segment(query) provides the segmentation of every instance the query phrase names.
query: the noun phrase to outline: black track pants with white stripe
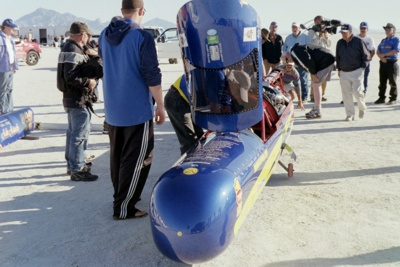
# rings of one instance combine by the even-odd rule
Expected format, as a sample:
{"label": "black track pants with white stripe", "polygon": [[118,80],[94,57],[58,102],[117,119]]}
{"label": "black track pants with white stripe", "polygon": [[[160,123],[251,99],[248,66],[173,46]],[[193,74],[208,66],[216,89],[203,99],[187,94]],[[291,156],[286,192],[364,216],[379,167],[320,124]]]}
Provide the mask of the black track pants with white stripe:
{"label": "black track pants with white stripe", "polygon": [[111,178],[114,189],[114,215],[125,218],[135,212],[135,205],[139,199],[147,179],[150,169],[153,157],[154,139],[154,134],[153,121],[151,120],[142,124],[128,127],[121,127],[109,125],[110,151],[110,162]]}

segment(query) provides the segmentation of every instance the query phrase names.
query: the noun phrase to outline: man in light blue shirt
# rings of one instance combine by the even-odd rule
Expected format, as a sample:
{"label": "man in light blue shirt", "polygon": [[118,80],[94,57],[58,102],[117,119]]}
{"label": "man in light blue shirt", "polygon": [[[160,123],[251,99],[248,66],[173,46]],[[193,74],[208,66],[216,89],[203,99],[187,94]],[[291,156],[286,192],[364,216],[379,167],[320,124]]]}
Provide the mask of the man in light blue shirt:
{"label": "man in light blue shirt", "polygon": [[[301,32],[300,28],[300,24],[296,22],[292,22],[292,34],[286,37],[283,47],[283,52],[290,52],[291,48],[297,43],[301,44],[302,45],[307,45],[311,44],[310,38],[305,34]],[[298,71],[300,76],[302,101],[303,103],[307,103],[307,98],[309,91],[309,73],[301,69],[297,66],[296,67],[297,71]]]}
{"label": "man in light blue shirt", "polygon": [[17,28],[12,19],[5,19],[1,26],[0,37],[0,115],[12,112],[13,110],[13,80],[15,72],[19,69],[16,51],[14,42],[11,37],[12,34],[14,34],[14,28]]}
{"label": "man in light blue shirt", "polygon": [[387,25],[382,27],[386,30],[385,31],[387,37],[383,39],[379,45],[378,44],[377,55],[380,60],[380,65],[379,74],[380,78],[379,91],[379,98],[373,103],[378,104],[385,103],[387,82],[389,81],[390,89],[390,96],[389,101],[385,104],[392,105],[396,104],[397,96],[397,81],[398,71],[399,65],[397,64],[399,51],[400,51],[400,43],[399,38],[395,36],[396,29],[394,25],[388,22]]}

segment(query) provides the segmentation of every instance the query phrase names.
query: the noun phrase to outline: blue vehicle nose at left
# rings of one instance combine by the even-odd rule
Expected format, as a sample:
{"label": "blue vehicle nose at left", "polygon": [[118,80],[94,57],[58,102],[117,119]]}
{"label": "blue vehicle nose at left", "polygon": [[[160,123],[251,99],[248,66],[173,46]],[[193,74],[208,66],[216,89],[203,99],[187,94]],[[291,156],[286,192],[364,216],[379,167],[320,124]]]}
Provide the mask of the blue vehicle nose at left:
{"label": "blue vehicle nose at left", "polygon": [[236,194],[233,186],[234,174],[228,170],[208,168],[194,168],[200,171],[192,175],[184,175],[184,171],[191,171],[190,168],[184,168],[176,167],[165,173],[155,185],[151,199],[151,222],[154,241],[161,252],[172,260],[192,264],[207,261],[215,257],[225,250],[233,238],[233,229],[236,218],[236,212],[231,212],[231,209],[236,209]]}

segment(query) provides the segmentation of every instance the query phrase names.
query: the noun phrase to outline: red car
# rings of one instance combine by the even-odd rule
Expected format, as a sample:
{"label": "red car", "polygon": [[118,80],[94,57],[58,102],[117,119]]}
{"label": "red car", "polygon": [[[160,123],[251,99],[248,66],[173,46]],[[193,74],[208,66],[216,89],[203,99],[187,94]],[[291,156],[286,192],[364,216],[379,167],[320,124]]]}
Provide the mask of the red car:
{"label": "red car", "polygon": [[25,41],[14,35],[10,35],[14,41],[16,45],[16,49],[17,57],[19,61],[25,61],[28,65],[32,66],[37,64],[39,62],[41,51],[40,47],[37,43]]}

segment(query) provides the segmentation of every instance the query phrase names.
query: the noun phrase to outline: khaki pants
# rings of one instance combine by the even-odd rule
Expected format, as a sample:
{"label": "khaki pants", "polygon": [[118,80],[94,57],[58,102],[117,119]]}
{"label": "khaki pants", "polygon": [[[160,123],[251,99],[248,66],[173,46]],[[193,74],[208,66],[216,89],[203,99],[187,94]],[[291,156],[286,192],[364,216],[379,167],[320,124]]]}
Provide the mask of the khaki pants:
{"label": "khaki pants", "polygon": [[270,63],[266,63],[266,60],[264,60],[264,64],[265,70],[266,75],[268,75],[272,69],[273,69],[277,66],[280,65],[280,62],[274,64]]}
{"label": "khaki pants", "polygon": [[349,72],[340,71],[340,82],[343,100],[345,108],[346,116],[354,116],[355,112],[353,97],[357,100],[358,108],[361,112],[366,110],[366,106],[364,98],[363,88],[362,84],[364,75],[364,71],[360,67],[359,69]]}

